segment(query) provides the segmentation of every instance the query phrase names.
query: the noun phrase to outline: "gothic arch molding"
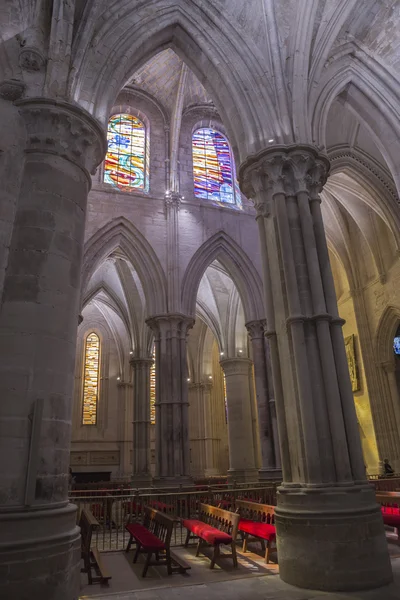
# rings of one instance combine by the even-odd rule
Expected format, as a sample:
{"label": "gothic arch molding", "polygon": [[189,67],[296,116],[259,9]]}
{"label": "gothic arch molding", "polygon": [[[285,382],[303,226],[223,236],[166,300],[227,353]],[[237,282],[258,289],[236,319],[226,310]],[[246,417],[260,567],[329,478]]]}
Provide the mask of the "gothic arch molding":
{"label": "gothic arch molding", "polygon": [[263,303],[262,284],[258,274],[249,258],[233,239],[224,232],[220,231],[206,241],[194,254],[185,272],[182,283],[182,308],[184,313],[194,316],[196,311],[196,299],[200,281],[206,269],[214,260],[218,260],[228,272],[237,288],[243,305],[246,322],[263,318]]}
{"label": "gothic arch molding", "polygon": [[166,298],[166,280],[164,272],[156,254],[148,242],[129,220],[119,217],[98,230],[86,243],[84,254],[81,290],[85,293],[91,276],[102,262],[108,258],[115,250],[120,249],[135,268],[141,282],[146,300],[147,314],[162,314],[166,312],[167,303]]}
{"label": "gothic arch molding", "polygon": [[[264,147],[266,140],[272,136],[279,139],[282,135],[278,117],[274,108],[272,90],[265,73],[265,61],[254,43],[226,17],[207,6],[200,7],[194,0],[182,0],[179,6],[174,3],[166,7],[163,0],[153,0],[149,11],[149,0],[133,7],[125,1],[119,0],[107,12],[90,19],[78,34],[73,49],[73,64],[69,86],[72,100],[85,108],[102,122],[106,122],[110,108],[116,96],[138,68],[160,51],[170,47],[182,57],[214,98],[225,123],[231,126],[230,138],[233,146],[238,147],[241,159]],[[145,6],[146,10],[140,20],[140,8]],[[212,22],[213,35],[206,36]],[[89,73],[92,84],[88,85]]]}
{"label": "gothic arch molding", "polygon": [[397,97],[400,92],[392,77],[378,64],[364,56],[363,52],[349,44],[338,50],[336,56],[330,59],[331,64],[326,70],[315,93],[310,99],[309,117],[311,121],[313,143],[326,148],[326,127],[329,111],[334,101],[344,92],[346,105],[356,116],[368,130],[386,161],[399,190],[400,184],[396,168],[398,162],[390,144],[393,135],[400,136],[400,116]]}

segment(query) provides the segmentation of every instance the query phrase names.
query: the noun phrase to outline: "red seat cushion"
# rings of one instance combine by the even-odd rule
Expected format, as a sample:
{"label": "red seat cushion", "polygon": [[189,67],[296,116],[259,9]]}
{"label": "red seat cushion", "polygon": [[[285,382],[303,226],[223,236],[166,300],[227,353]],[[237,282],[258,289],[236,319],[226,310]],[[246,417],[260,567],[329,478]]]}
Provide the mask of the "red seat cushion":
{"label": "red seat cushion", "polygon": [[226,533],[222,532],[215,528],[201,521],[197,520],[187,519],[182,521],[184,527],[190,530],[194,535],[199,537],[203,539],[209,543],[213,545],[221,544],[227,544],[232,543],[232,536]]}
{"label": "red seat cushion", "polygon": [[381,510],[384,524],[396,528],[400,528],[400,509],[396,507],[381,506]]}
{"label": "red seat cushion", "polygon": [[165,544],[152,533],[146,529],[143,525],[137,524],[131,524],[126,526],[126,528],[129,532],[142,547],[146,550],[151,551],[157,551],[165,549]]}
{"label": "red seat cushion", "polygon": [[270,524],[258,522],[253,521],[245,519],[240,519],[238,530],[263,539],[268,540],[274,540],[276,537],[276,530],[275,526]]}

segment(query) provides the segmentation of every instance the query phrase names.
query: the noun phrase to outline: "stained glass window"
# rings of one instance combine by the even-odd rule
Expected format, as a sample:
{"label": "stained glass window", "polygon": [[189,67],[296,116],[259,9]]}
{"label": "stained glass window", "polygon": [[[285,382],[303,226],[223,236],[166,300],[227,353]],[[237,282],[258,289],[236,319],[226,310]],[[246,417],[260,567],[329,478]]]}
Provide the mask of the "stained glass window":
{"label": "stained glass window", "polygon": [[153,353],[152,355],[153,359],[153,363],[150,369],[150,420],[151,424],[155,424],[155,407],[156,391],[155,368],[155,346],[153,346]]}
{"label": "stained glass window", "polygon": [[234,163],[232,153],[227,139],[219,132],[210,128],[202,128],[195,131],[192,137],[193,167],[194,177],[194,188],[195,196],[206,200],[210,200],[223,205],[229,204],[236,208],[241,208],[241,200],[234,172]]}
{"label": "stained glass window", "polygon": [[97,410],[99,386],[99,370],[100,348],[100,341],[98,336],[93,332],[87,336],[85,344],[84,365],[83,409],[83,414],[82,421],[83,425],[96,425],[97,419]]}
{"label": "stained glass window", "polygon": [[228,420],[228,411],[227,400],[226,381],[225,374],[223,374],[223,391],[224,397],[225,415],[225,421],[227,424]]}
{"label": "stained glass window", "polygon": [[107,133],[108,149],[104,165],[104,181],[124,191],[139,190],[148,191],[149,173],[149,141],[144,123],[133,115],[121,113],[113,116],[109,120]]}
{"label": "stained glass window", "polygon": [[394,351],[396,355],[400,355],[400,336],[396,336],[395,338],[394,336],[394,341],[393,345]]}

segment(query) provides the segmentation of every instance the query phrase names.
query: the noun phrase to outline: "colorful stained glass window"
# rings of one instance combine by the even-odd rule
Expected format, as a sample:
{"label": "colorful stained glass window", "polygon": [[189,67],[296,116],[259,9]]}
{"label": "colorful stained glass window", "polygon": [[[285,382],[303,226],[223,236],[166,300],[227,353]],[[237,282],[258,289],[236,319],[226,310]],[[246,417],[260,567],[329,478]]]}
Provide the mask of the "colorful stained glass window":
{"label": "colorful stained glass window", "polygon": [[155,405],[156,393],[155,364],[155,346],[153,346],[153,352],[152,356],[153,360],[153,363],[150,370],[150,420],[151,424],[155,424]]}
{"label": "colorful stained glass window", "polygon": [[104,181],[124,191],[139,190],[148,191],[149,173],[148,165],[149,159],[149,141],[144,123],[133,115],[121,113],[113,116],[109,120],[107,133],[108,149],[104,165]]}
{"label": "colorful stained glass window", "polygon": [[206,200],[210,200],[223,205],[229,204],[236,208],[241,208],[241,203],[240,194],[235,177],[233,156],[227,139],[219,132],[210,128],[202,128],[195,131],[192,137],[193,167],[194,177],[194,188],[195,196]]}
{"label": "colorful stained glass window", "polygon": [[97,411],[99,387],[99,371],[100,349],[100,341],[98,336],[93,332],[87,336],[85,344],[84,365],[83,409],[83,414],[82,421],[83,425],[96,425],[97,419]]}

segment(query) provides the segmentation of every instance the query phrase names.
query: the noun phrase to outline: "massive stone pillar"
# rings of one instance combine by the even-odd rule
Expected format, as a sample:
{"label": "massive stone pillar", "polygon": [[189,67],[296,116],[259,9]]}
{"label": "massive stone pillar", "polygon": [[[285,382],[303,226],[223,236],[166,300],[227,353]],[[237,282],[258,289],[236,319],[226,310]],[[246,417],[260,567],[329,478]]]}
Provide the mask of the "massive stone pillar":
{"label": "massive stone pillar", "polygon": [[251,340],[252,349],[258,418],[262,465],[259,473],[260,479],[280,479],[281,475],[278,440],[274,438],[274,421],[276,417],[275,413],[272,409],[273,395],[273,389],[272,382],[268,376],[268,370],[266,348],[266,340],[264,335],[265,321],[253,321],[245,324]]}
{"label": "massive stone pillar", "polygon": [[80,562],[80,533],[76,523],[76,506],[67,503],[72,397],[78,317],[80,277],[87,197],[91,182],[90,172],[101,161],[106,149],[105,137],[98,124],[85,112],[74,106],[44,99],[30,99],[17,102],[27,130],[25,160],[10,247],[0,314],[0,419],[1,423],[0,470],[0,597],[16,600],[30,598],[73,600],[78,599]]}
{"label": "massive stone pillar", "polygon": [[152,328],[155,336],[156,382],[156,467],[155,482],[160,486],[183,484],[190,482],[189,461],[188,414],[188,377],[186,348],[188,331],[194,324],[193,319],[181,314],[166,314],[152,317],[147,320],[148,325]]}
{"label": "massive stone pillar", "polygon": [[260,235],[265,285],[267,335],[270,345],[283,471],[283,482],[278,491],[278,504],[276,512],[280,574],[285,581],[302,587],[331,590],[347,590],[378,587],[391,581],[392,574],[380,510],[366,476],[342,333],[343,322],[339,317],[320,205],[319,193],[324,185],[329,167],[328,159],[310,146],[271,147],[246,160],[241,169],[241,184],[246,194],[254,198]]}
{"label": "massive stone pillar", "polygon": [[149,487],[151,482],[150,465],[150,370],[153,363],[153,358],[133,358],[129,361],[133,368],[133,467],[132,482],[135,487]]}
{"label": "massive stone pillar", "polygon": [[225,374],[228,417],[229,463],[228,478],[233,481],[256,481],[258,477],[258,472],[256,468],[253,438],[251,403],[250,381],[252,361],[247,358],[227,358],[219,362]]}

